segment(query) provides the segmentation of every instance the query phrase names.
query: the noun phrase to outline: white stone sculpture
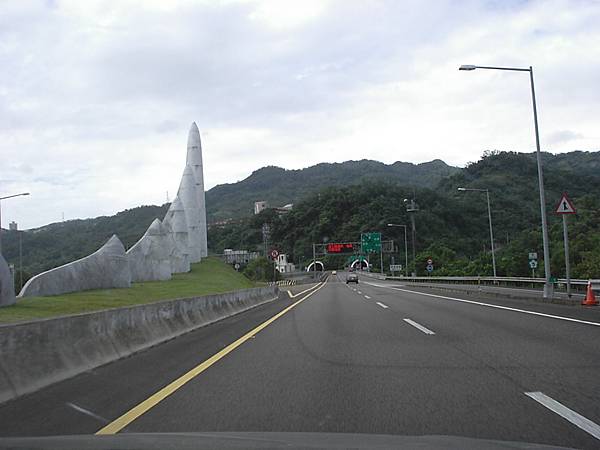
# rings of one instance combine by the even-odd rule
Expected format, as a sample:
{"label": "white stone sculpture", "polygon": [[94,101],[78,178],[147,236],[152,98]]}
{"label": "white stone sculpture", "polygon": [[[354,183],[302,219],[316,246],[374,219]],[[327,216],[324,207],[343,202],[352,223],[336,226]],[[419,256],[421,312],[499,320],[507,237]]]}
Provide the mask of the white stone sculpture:
{"label": "white stone sculpture", "polygon": [[101,248],[91,255],[39,274],[30,279],[21,290],[20,297],[56,295],[64,293],[106,288],[126,288],[131,286],[131,276],[128,259],[123,245],[117,236],[113,235]]}
{"label": "white stone sculpture", "polygon": [[171,262],[169,257],[171,252],[168,246],[164,230],[159,219],[155,219],[140,240],[135,243],[127,252],[132,282],[151,281],[167,280],[171,278]]}
{"label": "white stone sculpture", "polygon": [[207,233],[206,212],[205,195],[203,175],[202,148],[199,130],[195,122],[193,122],[188,134],[187,151],[186,164],[191,167],[194,176],[196,189],[196,194],[199,211],[200,250],[202,258],[208,255],[207,249]]}
{"label": "white stone sculpture", "polygon": [[200,247],[201,235],[199,226],[200,220],[200,215],[197,201],[195,181],[191,166],[186,166],[183,173],[177,195],[181,201],[185,212],[188,230],[189,247],[190,263],[200,262],[201,258],[201,245]]}
{"label": "white stone sculpture", "polygon": [[[203,256],[207,256],[207,229],[201,141],[198,126],[193,122],[188,135],[186,162],[177,196],[171,205],[162,223],[157,219],[153,222],[144,235],[127,253],[116,234],[101,248],[93,254],[81,259],[42,273],[30,279],[21,291],[19,297],[52,295],[98,288],[130,287],[132,281],[167,280],[174,273],[189,272],[191,263],[199,262]],[[3,259],[0,263],[0,306],[11,300],[6,293],[8,284],[4,277]],[[12,277],[7,269],[12,287]]]}
{"label": "white stone sculpture", "polygon": [[188,228],[184,209],[179,197],[175,197],[168,210],[162,222],[169,248],[171,249],[170,253],[171,269],[172,273],[182,273],[190,271],[189,247]]}
{"label": "white stone sculpture", "polygon": [[14,289],[13,278],[7,263],[0,253],[0,307],[5,306],[13,305],[16,301]]}

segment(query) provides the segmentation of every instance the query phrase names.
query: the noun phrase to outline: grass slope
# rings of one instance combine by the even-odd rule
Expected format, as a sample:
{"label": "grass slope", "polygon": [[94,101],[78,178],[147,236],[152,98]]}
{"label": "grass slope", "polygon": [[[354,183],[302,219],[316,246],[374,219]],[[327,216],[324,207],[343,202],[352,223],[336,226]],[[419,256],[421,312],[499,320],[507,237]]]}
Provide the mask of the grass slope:
{"label": "grass slope", "polygon": [[217,258],[206,258],[202,262],[192,265],[192,269],[189,273],[181,274],[175,274],[171,280],[151,282],[133,283],[131,288],[93,290],[48,297],[31,297],[22,299],[12,306],[0,308],[0,323],[13,322],[53,317],[148,303],[163,300],[196,296],[219,293],[248,288],[256,287],[256,284],[237,272]]}

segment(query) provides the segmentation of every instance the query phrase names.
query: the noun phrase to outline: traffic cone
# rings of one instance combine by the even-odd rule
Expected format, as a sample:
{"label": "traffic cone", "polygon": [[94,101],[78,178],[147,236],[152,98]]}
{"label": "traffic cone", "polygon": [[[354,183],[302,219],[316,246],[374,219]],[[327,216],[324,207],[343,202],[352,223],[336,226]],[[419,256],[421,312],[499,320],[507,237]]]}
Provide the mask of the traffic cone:
{"label": "traffic cone", "polygon": [[593,291],[592,286],[591,279],[588,283],[586,296],[582,303],[582,305],[589,306],[594,306],[599,304],[598,300],[596,299]]}

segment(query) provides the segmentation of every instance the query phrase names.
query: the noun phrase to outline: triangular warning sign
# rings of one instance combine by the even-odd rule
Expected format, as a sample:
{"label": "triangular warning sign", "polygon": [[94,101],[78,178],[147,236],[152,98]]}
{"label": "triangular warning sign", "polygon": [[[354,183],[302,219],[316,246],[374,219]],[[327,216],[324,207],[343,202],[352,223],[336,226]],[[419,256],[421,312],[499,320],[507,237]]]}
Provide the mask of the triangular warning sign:
{"label": "triangular warning sign", "polygon": [[576,210],[573,204],[569,198],[568,197],[566,193],[563,193],[561,198],[558,204],[555,212],[558,214],[575,214]]}

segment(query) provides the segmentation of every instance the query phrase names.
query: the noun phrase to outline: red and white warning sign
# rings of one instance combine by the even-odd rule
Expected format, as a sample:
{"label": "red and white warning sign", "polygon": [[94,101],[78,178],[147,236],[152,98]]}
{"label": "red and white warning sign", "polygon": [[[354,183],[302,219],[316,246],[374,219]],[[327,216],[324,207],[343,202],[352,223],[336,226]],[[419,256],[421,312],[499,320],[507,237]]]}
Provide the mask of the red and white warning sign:
{"label": "red and white warning sign", "polygon": [[566,193],[563,193],[561,198],[558,204],[555,212],[558,214],[576,214],[576,210],[572,202],[568,197]]}

